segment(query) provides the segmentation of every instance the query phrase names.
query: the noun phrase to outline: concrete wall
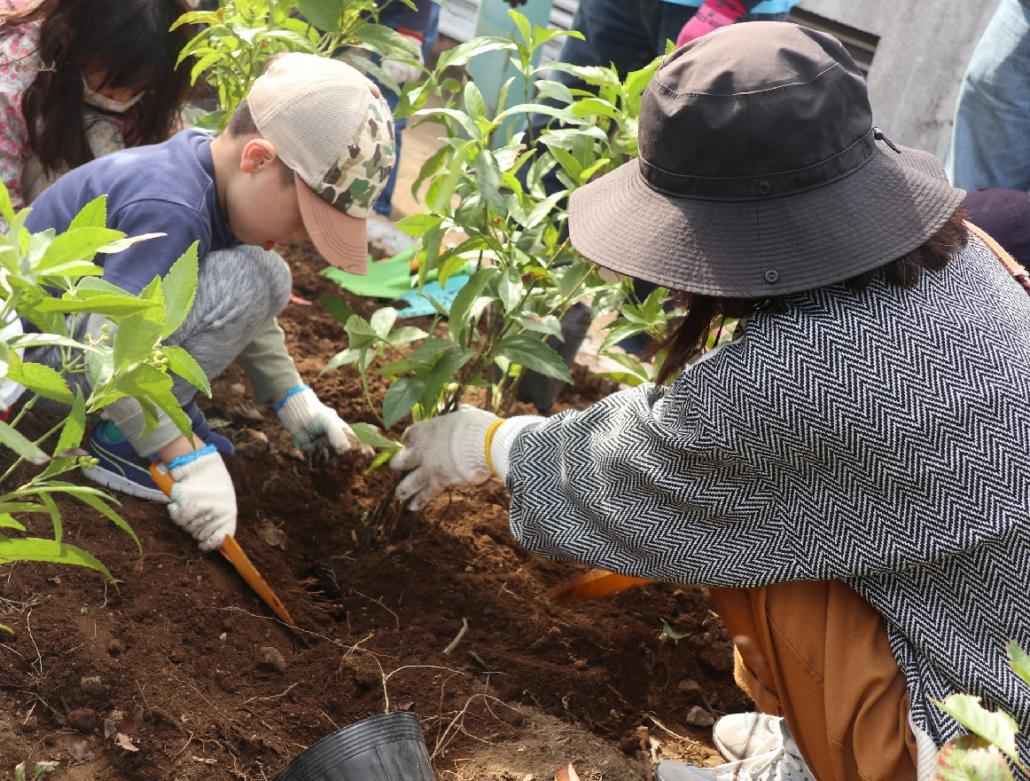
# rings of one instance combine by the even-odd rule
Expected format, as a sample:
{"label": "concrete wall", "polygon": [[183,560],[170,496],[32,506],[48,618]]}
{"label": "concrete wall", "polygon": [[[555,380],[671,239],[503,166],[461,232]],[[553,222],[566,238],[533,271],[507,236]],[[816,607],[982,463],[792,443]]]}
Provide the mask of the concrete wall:
{"label": "concrete wall", "polygon": [[942,156],[949,140],[959,85],[974,46],[1000,0],[803,0],[801,7],[817,14],[879,36],[880,40],[869,74],[869,87],[875,122],[894,140],[905,145],[926,149]]}

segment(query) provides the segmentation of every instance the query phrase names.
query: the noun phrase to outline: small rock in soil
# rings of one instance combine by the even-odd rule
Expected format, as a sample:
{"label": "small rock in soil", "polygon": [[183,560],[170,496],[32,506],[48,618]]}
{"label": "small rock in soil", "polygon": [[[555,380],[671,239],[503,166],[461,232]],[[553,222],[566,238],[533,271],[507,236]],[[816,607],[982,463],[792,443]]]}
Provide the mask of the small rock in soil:
{"label": "small rock in soil", "polygon": [[288,670],[288,665],[284,657],[276,648],[269,646],[265,646],[258,649],[258,668],[271,672],[284,673]]}
{"label": "small rock in soil", "polygon": [[118,657],[124,652],[125,648],[124,644],[120,639],[114,638],[108,643],[108,653],[113,657]]}
{"label": "small rock in soil", "polygon": [[698,693],[702,691],[700,684],[695,679],[682,679],[677,686],[678,691],[690,693]]}
{"label": "small rock in soil", "polygon": [[99,676],[87,676],[80,679],[80,688],[88,696],[99,698],[107,696],[110,690],[109,686],[103,682]]}
{"label": "small rock in soil", "polygon": [[275,525],[272,521],[267,519],[263,519],[257,530],[258,537],[269,546],[280,550],[285,551],[287,537],[280,527]]}
{"label": "small rock in soil", "polygon": [[230,410],[230,414],[236,419],[251,423],[260,423],[265,421],[265,417],[262,411],[253,405],[244,403],[236,405]]}
{"label": "small rock in soil", "polygon": [[688,712],[686,719],[687,723],[699,727],[709,727],[713,725],[715,720],[711,713],[700,706],[694,706]]}
{"label": "small rock in soil", "polygon": [[700,660],[716,671],[725,673],[730,672],[733,668],[733,659],[732,652],[724,645],[718,644],[701,649],[697,654]]}
{"label": "small rock in soil", "polygon": [[236,451],[239,455],[247,458],[254,459],[259,458],[269,452],[270,448],[269,440],[267,436],[264,432],[251,428],[245,428],[238,439],[235,443]]}
{"label": "small rock in soil", "polygon": [[242,397],[246,394],[246,387],[241,383],[232,383],[229,387],[229,389],[235,396]]}
{"label": "small rock in soil", "polygon": [[69,726],[80,732],[87,733],[91,732],[100,726],[100,721],[95,711],[89,708],[79,708],[71,711],[67,714],[67,722]]}

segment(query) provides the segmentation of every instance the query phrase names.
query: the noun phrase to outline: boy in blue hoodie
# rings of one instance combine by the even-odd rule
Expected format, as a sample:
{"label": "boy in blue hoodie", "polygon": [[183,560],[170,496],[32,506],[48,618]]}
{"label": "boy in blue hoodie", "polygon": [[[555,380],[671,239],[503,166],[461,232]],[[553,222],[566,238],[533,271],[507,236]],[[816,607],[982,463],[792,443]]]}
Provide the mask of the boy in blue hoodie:
{"label": "boy in blue hoodie", "polygon": [[[106,280],[136,295],[156,275],[164,275],[189,244],[199,241],[199,278],[195,302],[183,325],[167,341],[185,348],[212,379],[239,357],[260,401],[270,403],[299,449],[309,452],[324,440],[339,454],[357,445],[351,428],[300,379],[275,318],[288,301],[291,288],[290,268],[271,247],[309,238],[329,263],[363,274],[367,255],[366,217],[389,176],[394,158],[392,118],[378,87],[345,63],[304,54],[285,54],[272,61],[222,133],[214,137],[200,130],[184,130],[164,143],[122,151],[93,161],[63,176],[36,200],[26,225],[32,232],[66,229],[76,213],[97,195],[108,194],[108,226],[132,235],[167,234],[100,260]],[[236,527],[236,494],[221,454],[233,451],[229,440],[211,431],[194,400],[192,387],[177,378],[173,392],[193,422],[193,439],[186,439],[166,416],[148,433],[140,404],[128,397],[107,408],[93,435],[90,450],[100,461],[85,476],[110,488],[155,501],[168,501],[149,477],[149,464],[156,459],[167,465],[175,482],[168,510],[173,520],[191,534],[205,551],[216,549]],[[57,351],[41,348],[31,359],[60,367]],[[84,333],[100,333],[105,319],[93,316],[80,325]]]}

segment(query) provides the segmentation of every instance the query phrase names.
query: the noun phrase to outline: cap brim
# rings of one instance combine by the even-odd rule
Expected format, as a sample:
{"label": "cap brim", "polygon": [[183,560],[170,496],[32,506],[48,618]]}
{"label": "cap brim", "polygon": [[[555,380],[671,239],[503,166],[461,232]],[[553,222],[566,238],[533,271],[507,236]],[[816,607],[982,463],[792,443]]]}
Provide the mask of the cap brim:
{"label": "cap brim", "polygon": [[670,197],[649,187],[636,159],[575,191],[570,199],[569,222],[571,243],[584,255],[603,267],[678,290],[713,296],[759,298],[807,290],[839,282],[892,261],[920,246],[958,209],[965,193],[950,186],[934,156],[906,148],[901,155],[881,149],[866,165],[845,178],[807,192],[760,201],[718,201]]}
{"label": "cap brim", "polygon": [[366,220],[345,214],[324,200],[295,173],[295,183],[302,218],[309,237],[319,252],[329,263],[350,273],[365,274],[367,270],[368,245]]}

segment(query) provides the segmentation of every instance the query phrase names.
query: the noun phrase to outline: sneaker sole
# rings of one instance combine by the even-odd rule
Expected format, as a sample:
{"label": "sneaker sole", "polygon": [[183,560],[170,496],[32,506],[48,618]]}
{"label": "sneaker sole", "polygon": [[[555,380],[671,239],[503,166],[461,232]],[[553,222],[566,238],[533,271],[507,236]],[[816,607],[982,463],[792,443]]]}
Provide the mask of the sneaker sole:
{"label": "sneaker sole", "polygon": [[165,494],[158,489],[149,489],[121,475],[99,467],[81,468],[82,475],[93,482],[118,492],[157,503],[167,504],[171,501]]}

